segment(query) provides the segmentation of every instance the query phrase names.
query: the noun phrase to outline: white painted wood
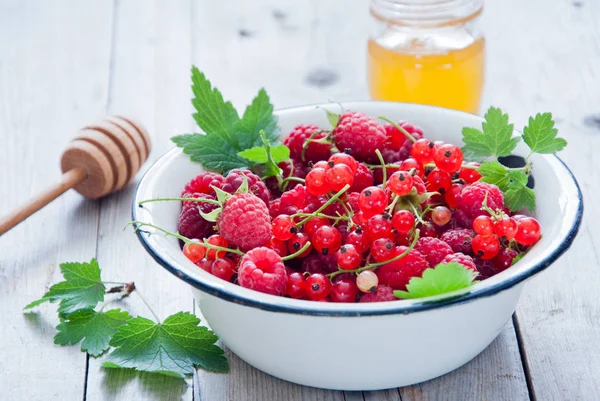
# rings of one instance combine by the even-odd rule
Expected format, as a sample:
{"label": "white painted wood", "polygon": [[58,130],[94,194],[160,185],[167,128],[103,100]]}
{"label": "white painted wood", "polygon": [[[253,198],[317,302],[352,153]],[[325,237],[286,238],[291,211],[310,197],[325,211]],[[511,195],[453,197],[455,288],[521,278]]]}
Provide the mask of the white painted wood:
{"label": "white painted wood", "polygon": [[[54,3],[43,1],[2,1],[0,7],[0,212],[4,214],[59,178],[60,174],[59,159],[63,148],[81,126],[102,116],[107,97],[107,80],[109,71],[111,2],[84,3],[77,1]],[[50,284],[60,280],[59,262],[90,260],[95,254],[99,203],[87,201],[71,190],[19,226],[0,238],[0,340],[0,398],[8,400],[72,400],[83,399],[86,357],[77,347],[63,347],[52,344],[57,322],[55,305],[43,305],[37,313],[23,314],[23,306],[42,295]]]}
{"label": "white painted wood", "polygon": [[[173,135],[190,131],[194,124],[191,115],[190,62],[190,4],[186,1],[128,1],[116,2],[114,33],[114,44],[107,114],[120,114],[136,118],[145,125],[152,139],[153,149],[146,167],[173,145],[169,139]],[[118,281],[134,281],[138,289],[162,319],[181,310],[192,311],[193,301],[188,286],[155,263],[140,245],[131,228],[122,230],[131,219],[131,201],[135,182],[124,190],[102,200],[99,226],[98,257],[106,279]],[[192,380],[185,381],[165,376],[146,374],[139,375],[129,371],[101,369],[102,358],[90,359],[87,387],[87,400],[157,400],[192,399]],[[135,295],[125,303],[132,313],[151,318],[151,314]]]}

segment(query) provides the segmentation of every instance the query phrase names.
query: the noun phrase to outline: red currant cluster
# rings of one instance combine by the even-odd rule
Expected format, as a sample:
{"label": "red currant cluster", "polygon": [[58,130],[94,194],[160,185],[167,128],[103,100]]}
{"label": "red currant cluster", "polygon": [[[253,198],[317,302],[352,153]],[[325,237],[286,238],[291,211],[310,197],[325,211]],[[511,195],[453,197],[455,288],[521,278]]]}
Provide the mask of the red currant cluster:
{"label": "red currant cluster", "polygon": [[[503,194],[496,186],[481,181],[477,163],[465,163],[461,149],[457,145],[428,140],[417,126],[404,122],[383,125],[361,113],[349,112],[342,115],[337,126],[330,132],[311,125],[297,126],[284,143],[290,148],[292,159],[287,163],[294,167],[278,184],[292,179],[295,186],[280,186],[272,193],[257,176],[248,171],[232,171],[225,177],[212,173],[202,173],[186,186],[179,229],[185,244],[182,250],[187,258],[215,276],[266,293],[316,301],[339,302],[373,302],[394,300],[393,290],[404,290],[411,278],[421,276],[424,270],[445,263],[455,262],[477,272],[483,280],[511,266],[514,259],[540,238],[540,227],[535,218],[512,214],[505,208]],[[223,214],[216,223],[208,223],[203,217],[216,208],[215,187],[233,194],[245,179],[252,195],[223,206]],[[250,247],[242,236],[264,237]],[[218,228],[225,220],[229,223],[226,230]],[[295,170],[302,171],[302,177],[292,175]]]}

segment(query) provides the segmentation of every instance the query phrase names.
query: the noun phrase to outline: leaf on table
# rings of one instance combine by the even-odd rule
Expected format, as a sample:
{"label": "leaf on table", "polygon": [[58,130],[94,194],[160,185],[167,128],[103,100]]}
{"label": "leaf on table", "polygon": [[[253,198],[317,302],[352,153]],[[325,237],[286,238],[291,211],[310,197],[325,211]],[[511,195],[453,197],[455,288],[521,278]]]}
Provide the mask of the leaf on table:
{"label": "leaf on table", "polygon": [[217,372],[227,372],[229,368],[222,349],[215,345],[217,338],[215,334],[207,328],[199,325],[200,319],[188,312],[179,312],[165,319],[163,323],[156,323],[148,319],[140,317],[131,319],[125,325],[121,325],[109,344],[116,348],[109,354],[103,368],[127,368],[179,377],[192,374],[195,366],[199,366],[207,370]]}
{"label": "leaf on table", "polygon": [[508,115],[502,113],[500,108],[490,107],[484,117],[486,121],[482,123],[482,130],[468,127],[463,128],[462,132],[465,152],[472,156],[481,157],[485,157],[492,156],[497,157],[510,155],[521,138],[517,137],[513,138],[513,124],[509,124]]}
{"label": "leaf on table", "polygon": [[533,153],[553,154],[561,150],[567,145],[567,141],[562,138],[557,138],[558,130],[554,126],[555,123],[551,113],[539,113],[534,117],[530,117],[527,125],[523,131],[523,138],[525,142],[530,148]]}
{"label": "leaf on table", "polygon": [[61,345],[73,345],[78,343],[83,340],[81,350],[95,357],[101,354],[108,349],[110,340],[120,327],[133,317],[127,312],[119,309],[114,309],[103,312],[97,312],[92,309],[82,309],[69,314],[65,320],[57,326],[58,333],[54,336],[54,343]]}
{"label": "leaf on table", "polygon": [[407,299],[422,298],[451,292],[470,287],[473,283],[477,275],[477,273],[458,263],[452,262],[439,264],[434,269],[430,268],[426,269],[421,277],[412,277],[407,287],[407,291],[394,291],[394,295],[399,298]]}

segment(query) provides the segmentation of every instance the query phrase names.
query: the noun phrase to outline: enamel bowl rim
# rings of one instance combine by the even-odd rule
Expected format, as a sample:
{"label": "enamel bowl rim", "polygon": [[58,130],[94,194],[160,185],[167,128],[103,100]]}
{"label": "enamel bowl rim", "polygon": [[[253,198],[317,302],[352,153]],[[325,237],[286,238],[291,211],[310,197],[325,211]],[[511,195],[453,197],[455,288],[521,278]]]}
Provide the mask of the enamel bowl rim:
{"label": "enamel bowl rim", "polygon": [[[266,294],[243,288],[235,284],[225,282],[205,272],[201,274],[192,274],[168,257],[165,251],[154,246],[151,239],[141,230],[136,231],[137,236],[143,246],[158,263],[173,274],[194,287],[206,293],[230,302],[267,311],[316,316],[340,316],[344,317],[404,314],[442,308],[473,301],[479,298],[488,297],[511,288],[544,270],[569,249],[580,227],[583,213],[583,197],[579,186],[572,172],[562,160],[555,155],[544,155],[541,157],[554,158],[558,161],[558,168],[562,168],[575,186],[577,205],[575,214],[568,231],[561,242],[545,257],[530,264],[527,269],[513,271],[509,269],[492,278],[478,282],[469,289],[417,300],[400,300],[391,302],[369,303],[328,303],[300,300]],[[337,106],[342,105],[349,110],[366,104],[375,105],[380,104],[388,106],[427,108],[483,121],[483,118],[469,113],[433,106],[396,102],[364,101],[347,101],[349,102],[315,104],[278,109],[275,113],[283,112],[288,113],[318,107]],[[132,216],[134,221],[138,219],[137,213],[140,190],[146,181],[167,162],[181,153],[181,149],[175,147],[164,154],[149,167],[136,187],[132,202]]]}

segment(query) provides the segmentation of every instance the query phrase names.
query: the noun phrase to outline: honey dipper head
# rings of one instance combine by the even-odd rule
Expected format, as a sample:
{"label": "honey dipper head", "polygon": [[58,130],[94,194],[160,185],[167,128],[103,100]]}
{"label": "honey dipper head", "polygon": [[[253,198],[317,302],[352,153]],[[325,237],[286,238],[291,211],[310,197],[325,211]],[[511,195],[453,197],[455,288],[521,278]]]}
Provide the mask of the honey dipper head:
{"label": "honey dipper head", "polygon": [[71,141],[61,157],[61,168],[64,173],[73,169],[80,168],[87,171],[87,178],[73,188],[86,198],[95,199],[119,190],[129,183],[147,159],[151,149],[150,139],[142,125],[128,118],[117,116],[112,116],[85,127],[78,132],[76,137]]}

